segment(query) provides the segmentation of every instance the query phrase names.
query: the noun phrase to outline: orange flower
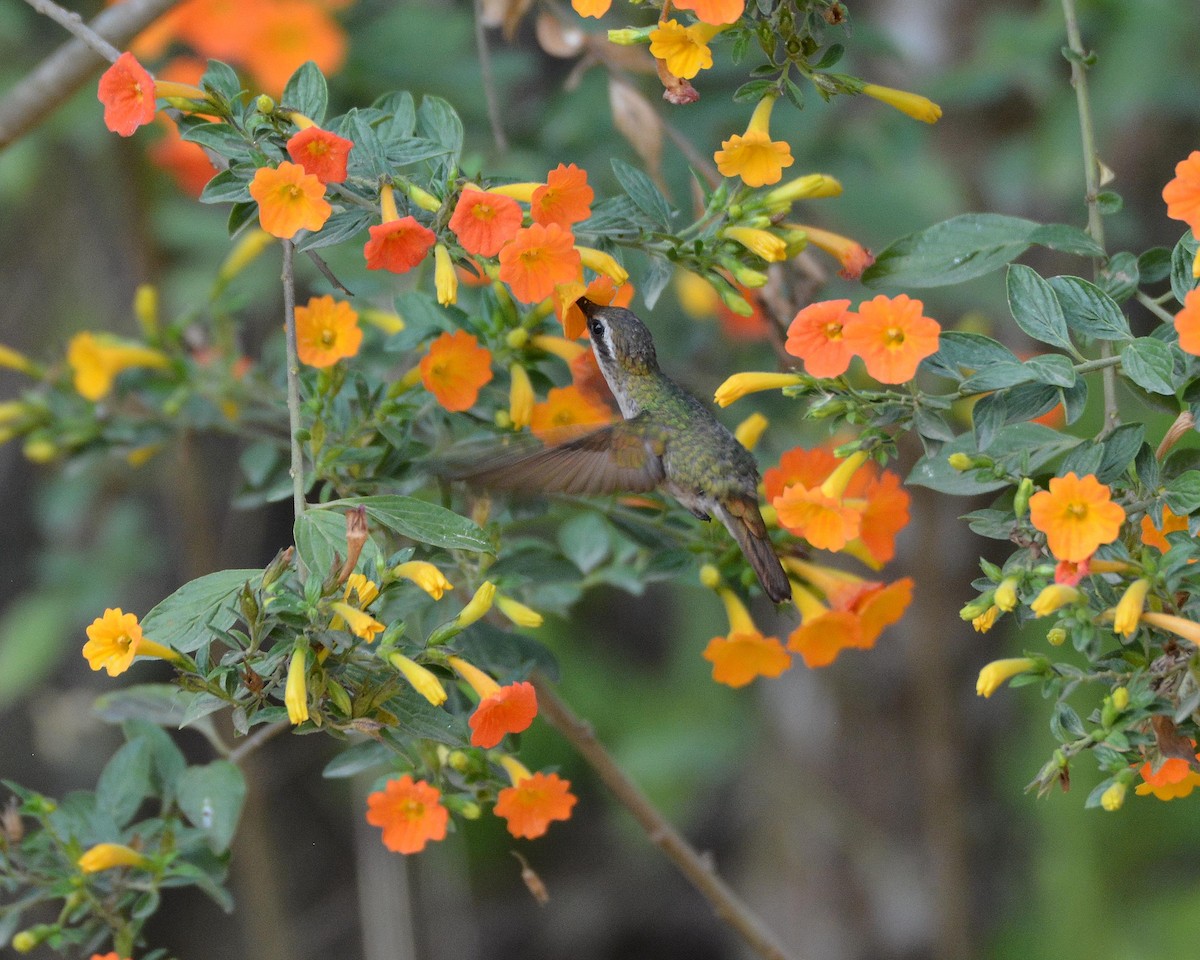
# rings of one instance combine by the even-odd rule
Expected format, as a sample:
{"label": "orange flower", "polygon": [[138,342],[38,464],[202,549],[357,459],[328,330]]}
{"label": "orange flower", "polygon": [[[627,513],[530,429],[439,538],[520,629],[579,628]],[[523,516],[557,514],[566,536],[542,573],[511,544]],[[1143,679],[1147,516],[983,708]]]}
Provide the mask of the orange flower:
{"label": "orange flower", "polygon": [[[792,574],[800,577],[823,594],[830,610],[852,614],[858,621],[859,634],[845,645],[863,649],[871,648],[883,630],[900,619],[911,602],[913,585],[912,579],[906,577],[889,584],[865,579],[844,571],[792,557],[784,559],[785,568]],[[798,604],[804,617],[803,598]]]}
{"label": "orange flower", "polygon": [[301,130],[289,139],[286,146],[289,156],[309,173],[317,177],[324,184],[344,182],[347,176],[348,156],[354,142],[313,125]]}
{"label": "orange flower", "polygon": [[852,504],[859,500],[866,501],[862,511],[860,538],[864,553],[856,549],[857,544],[851,543],[846,550],[876,570],[893,558],[895,537],[908,523],[911,497],[902,486],[901,478],[896,474],[879,468],[876,464],[869,462],[851,481],[847,489],[847,497]]}
{"label": "orange flower", "polygon": [[1194,355],[1200,355],[1200,289],[1194,289],[1186,294],[1183,307],[1174,319],[1174,325],[1179,337],[1179,346],[1185,352]]}
{"label": "orange flower", "polygon": [[110,952],[103,955],[97,954],[93,954],[90,960],[122,960],[116,952]]}
{"label": "orange flower", "polygon": [[298,164],[282,161],[277,168],[262,167],[257,170],[249,188],[250,195],[258,202],[260,224],[265,231],[280,239],[291,239],[302,229],[319,231],[333,211],[324,197],[325,188],[318,178],[308,173]]}
{"label": "orange flower", "polygon": [[180,189],[192,197],[198,197],[207,183],[217,172],[204,150],[198,143],[183,140],[174,121],[165,116],[160,116],[166,134],[149,148],[148,154],[152,162],[172,175]]}
{"label": "orange flower", "polygon": [[499,791],[494,809],[495,814],[507,820],[507,830],[516,838],[534,839],[545,834],[551,821],[569,819],[577,799],[570,791],[570,782],[559,777],[556,773],[544,774],[540,772],[531,774],[521,766],[524,775],[513,775],[513,785]]}
{"label": "orange flower", "polygon": [[396,206],[393,186],[385,183],[380,192],[382,224],[369,227],[369,239],[363,248],[368,269],[374,270],[383,269],[397,273],[406,273],[422,261],[436,241],[436,234],[416,221],[411,215],[400,218]]}
{"label": "orange flower", "polygon": [[431,344],[428,352],[420,363],[421,378],[424,385],[445,409],[451,412],[465,411],[475,404],[480,389],[493,378],[490,350],[479,345],[476,336],[458,329],[453,334],[443,333]]}
{"label": "orange flower", "polygon": [[1029,500],[1030,520],[1035,528],[1046,534],[1048,548],[1057,559],[1073,562],[1085,560],[1101,545],[1113,542],[1118,536],[1125,519],[1125,510],[1111,500],[1111,490],[1089,474],[1081,478],[1071,471],[1065,476],[1050,479],[1048,490],[1035,493]]}
{"label": "orange flower", "polygon": [[579,252],[574,248],[574,238],[571,232],[555,223],[544,226],[537,223],[518,231],[514,239],[503,247],[499,254],[500,264],[499,279],[508,285],[517,299],[525,303],[536,303],[550,296],[557,284],[578,280],[582,272],[582,263]]}
{"label": "orange flower", "polygon": [[1199,237],[1200,235],[1200,151],[1193,151],[1186,159],[1178,163],[1175,168],[1175,178],[1168,182],[1162,192],[1162,196],[1167,205],[1168,217],[1186,222]]}
{"label": "orange flower", "polygon": [[587,172],[574,164],[566,165],[560,164],[548,173],[546,183],[533,191],[530,210],[533,221],[546,227],[552,223],[569,230],[573,223],[585,220],[590,216],[590,207],[595,193],[587,182]]}
{"label": "orange flower", "polygon": [[1144,515],[1141,520],[1141,535],[1142,541],[1145,545],[1155,547],[1164,554],[1170,549],[1170,545],[1166,538],[1167,533],[1188,530],[1188,517],[1176,516],[1169,507],[1163,506],[1162,527],[1156,527],[1149,515]]}
{"label": "orange flower", "polygon": [[333,296],[312,297],[306,305],[296,307],[295,316],[298,357],[302,363],[319,368],[331,366],[340,359],[352,357],[359,352],[363,334],[358,324],[358,314],[346,301],[334,301]]}
{"label": "orange flower", "polygon": [[440,802],[440,791],[423,780],[413,781],[410,775],[406,774],[398,779],[389,779],[382,790],[371,793],[367,799],[368,809],[366,820],[371,826],[382,827],[382,842],[390,851],[408,854],[421,851],[429,841],[439,841],[445,838],[449,815],[447,810]]}
{"label": "orange flower", "polygon": [[[769,96],[763,98],[755,109],[745,133],[722,142],[723,149],[715,152],[714,159],[721,174],[726,177],[740,176],[746,185],[755,187],[777,183],[782,177],[782,169],[794,163],[788,143],[781,141],[772,141],[769,132],[769,121],[775,97]],[[739,16],[744,0],[717,0],[717,3],[728,2],[737,5]],[[709,21],[697,10],[697,15],[707,22],[733,22],[729,21]]]}
{"label": "orange flower", "polygon": [[574,386],[578,388],[584,396],[609,410],[615,405],[615,399],[600,369],[593,351],[587,350],[568,363]]}
{"label": "orange flower", "polygon": [[726,636],[712,638],[701,655],[713,664],[712,680],[734,688],[745,686],[759,676],[774,678],[779,676],[791,666],[792,660],[776,637],[764,637],[760,632],[732,632]]}
{"label": "orange flower", "polygon": [[178,26],[180,37],[204,56],[243,62],[254,53],[250,45],[252,32],[263,15],[266,4],[259,2],[248,3],[244,0],[190,0],[179,7],[180,19]]}
{"label": "orange flower", "polygon": [[854,240],[832,232],[801,224],[786,224],[791,228],[804,231],[808,243],[834,257],[842,265],[838,275],[847,280],[858,280],[865,269],[874,263],[874,258],[870,251]]}
{"label": "orange flower", "polygon": [[848,369],[853,353],[843,337],[843,329],[854,315],[849,310],[850,300],[830,300],[811,304],[798,312],[788,328],[785,348],[788,353],[803,360],[806,372],[815,377],[833,377],[841,375]]}
{"label": "orange flower", "polygon": [[848,542],[859,537],[861,531],[862,515],[860,511],[844,504],[839,496],[831,496],[823,492],[821,488],[810,489],[801,484],[794,484],[785,488],[782,494],[771,501],[781,525],[797,536],[805,538],[814,548],[835,551],[843,550]]}
{"label": "orange flower", "polygon": [[841,463],[828,447],[819,447],[811,449],[796,447],[781,455],[779,465],[766,470],[763,475],[766,501],[770,502],[783,493],[785,487],[795,482],[810,488],[819,487]]}
{"label": "orange flower", "polygon": [[578,386],[572,386],[550,389],[545,400],[534,405],[530,427],[531,431],[538,439],[547,444],[562,443],[611,422],[613,413],[593,396],[586,393]]}
{"label": "orange flower", "polygon": [[156,90],[154,80],[131,53],[125,51],[101,76],[98,88],[98,99],[104,106],[104,123],[109,130],[125,137],[132,135],[135,130],[153,119],[156,108]]}
{"label": "orange flower", "polygon": [[450,229],[454,232],[463,248],[471,254],[488,257],[495,256],[505,244],[514,238],[522,223],[523,214],[518,203],[511,198],[495,193],[484,191],[468,186],[461,194],[449,223]]}
{"label": "orange flower", "polygon": [[599,18],[608,12],[611,5],[611,0],[571,0],[571,7],[581,16],[586,17]]}
{"label": "orange flower", "polygon": [[240,21],[234,28],[245,36],[242,60],[260,86],[269,93],[276,94],[281,92],[292,73],[305,62],[311,60],[327,75],[337,71],[344,61],[347,44],[345,34],[328,13],[307,0],[277,0],[271,3],[260,3],[249,24]]}
{"label": "orange flower", "polygon": [[735,23],[741,16],[744,10],[745,4],[744,0],[676,0],[675,6],[679,9],[690,10],[704,23],[716,25]]}
{"label": "orange flower", "polygon": [[940,326],[936,321],[923,315],[923,303],[901,294],[892,299],[882,295],[859,305],[858,314],[848,316],[843,332],[847,347],[864,360],[869,374],[881,383],[898,384],[912,379],[921,360],[937,352]]}
{"label": "orange flower", "polygon": [[862,647],[862,631],[859,617],[848,611],[834,611],[821,602],[813,593],[799,583],[792,582],[793,599],[801,615],[802,622],[789,636],[787,644],[788,649],[800,654],[806,666],[811,669],[827,666],[834,661],[842,649]]}
{"label": "orange flower", "polygon": [[1142,796],[1152,794],[1161,800],[1167,801],[1188,796],[1200,782],[1200,775],[1186,759],[1179,757],[1163,758],[1156,770],[1151,762],[1142,763],[1139,773],[1145,781],[1136,787],[1135,793]]}
{"label": "orange flower", "polygon": [[500,743],[506,734],[522,732],[530,726],[537,713],[536,691],[528,681],[520,681],[498,688],[495,692],[483,697],[468,721],[472,731],[471,745],[490,749]]}
{"label": "orange flower", "polygon": [[626,307],[632,300],[634,289],[631,283],[624,283],[619,286],[608,276],[600,275],[586,286],[575,282],[557,285],[554,298],[555,312],[564,329],[564,336],[572,341],[586,333],[586,319],[576,305],[579,296],[585,296],[591,301],[600,305]]}

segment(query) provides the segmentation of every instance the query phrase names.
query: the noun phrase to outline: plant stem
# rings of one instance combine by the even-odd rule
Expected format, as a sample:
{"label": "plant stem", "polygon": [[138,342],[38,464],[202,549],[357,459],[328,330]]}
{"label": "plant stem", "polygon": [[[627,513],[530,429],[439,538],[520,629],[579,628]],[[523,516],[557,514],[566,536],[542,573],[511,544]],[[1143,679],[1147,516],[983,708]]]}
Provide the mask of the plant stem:
{"label": "plant stem", "polygon": [[537,693],[540,713],[566,738],[637,821],[649,838],[677,867],[691,884],[709,901],[718,917],[735,929],[755,952],[765,960],[794,960],[763,922],[737,895],[716,872],[709,858],[694,849],[668,821],[618,765],[596,738],[591,726],[581,719],[563,702],[545,677],[536,674],[532,677]]}
{"label": "plant stem", "polygon": [[497,95],[485,27],[483,21],[484,12],[482,0],[474,0],[474,32],[488,119],[492,130],[494,143],[499,151],[506,152],[508,148],[507,138],[504,130],[502,113]]}
{"label": "plant stem", "polygon": [[[1078,23],[1075,0],[1061,0],[1069,48],[1074,56],[1070,57],[1072,86],[1075,90],[1082,142],[1089,235],[1103,248],[1105,244],[1104,229],[1098,198],[1101,166],[1096,147],[1096,141],[1087,82],[1087,66],[1085,62],[1088,52],[1084,49]],[[1103,385],[1106,431],[1116,425],[1118,417],[1115,370],[1111,368],[1104,368]],[[1111,341],[1100,341],[1101,358],[1111,357],[1113,352]],[[1093,260],[1093,274],[1099,273],[1099,260]]]}
{"label": "plant stem", "polygon": [[83,22],[82,18],[78,13],[67,10],[51,0],[25,0],[37,12],[52,19],[83,42],[94,51],[110,62],[114,62],[120,57],[120,51]]}
{"label": "plant stem", "polygon": [[1160,301],[1153,298],[1139,290],[1136,295],[1139,302],[1165,323],[1174,324],[1174,316],[1166,310],[1160,305]]}
{"label": "plant stem", "polygon": [[290,473],[293,484],[294,513],[297,518],[306,510],[303,455],[298,434],[301,428],[300,411],[299,368],[295,320],[294,243],[290,240],[283,240],[283,256],[282,278],[284,297],[286,353],[287,399],[291,455]]}

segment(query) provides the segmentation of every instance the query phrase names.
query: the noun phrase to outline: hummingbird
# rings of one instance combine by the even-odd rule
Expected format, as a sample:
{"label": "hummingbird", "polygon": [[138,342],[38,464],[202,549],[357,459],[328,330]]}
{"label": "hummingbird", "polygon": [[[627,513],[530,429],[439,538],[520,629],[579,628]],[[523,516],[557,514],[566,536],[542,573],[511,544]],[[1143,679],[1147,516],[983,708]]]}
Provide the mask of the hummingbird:
{"label": "hummingbird", "polygon": [[704,405],[660,370],[650,329],[629,309],[601,305],[582,297],[575,302],[586,318],[592,346],[601,371],[619,405],[623,420],[562,444],[508,458],[463,477],[466,481],[485,487],[587,495],[663,490],[701,520],[719,519],[735,539],[771,601],[784,602],[792,597],[791,586],[771,543],[758,503],[759,472],[754,457]]}

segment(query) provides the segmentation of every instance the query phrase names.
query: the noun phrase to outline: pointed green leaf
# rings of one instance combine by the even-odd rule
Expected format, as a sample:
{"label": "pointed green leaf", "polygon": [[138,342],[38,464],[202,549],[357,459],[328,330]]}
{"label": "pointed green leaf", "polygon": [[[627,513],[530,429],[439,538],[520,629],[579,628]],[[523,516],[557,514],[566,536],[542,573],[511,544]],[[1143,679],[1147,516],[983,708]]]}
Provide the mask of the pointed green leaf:
{"label": "pointed green leaf", "polygon": [[674,212],[669,203],[647,174],[633,166],[617,158],[612,158],[611,163],[615,175],[622,188],[643,212],[664,229],[669,229]]}
{"label": "pointed green leaf", "polygon": [[1049,283],[1054,290],[1069,328],[1090,337],[1103,340],[1128,340],[1132,338],[1127,319],[1116,302],[1096,286],[1088,281],[1075,276],[1058,276],[1050,279]]}
{"label": "pointed green leaf", "polygon": [[1151,337],[1142,337],[1122,346],[1120,353],[1122,373],[1143,389],[1153,393],[1174,396],[1176,391],[1174,379],[1174,355],[1170,345]]}
{"label": "pointed green leaf", "polygon": [[[371,520],[413,540],[448,549],[460,549],[475,552],[492,552],[492,546],[483,530],[472,521],[438,505],[407,496],[384,495],[380,496],[347,498],[322,504],[305,513],[319,513],[334,510],[341,511],[363,505]],[[339,518],[342,525],[342,540],[344,553],[344,520]]]}
{"label": "pointed green leaf", "polygon": [[96,807],[111,817],[117,825],[123,827],[130,821],[144,800],[151,792],[151,754],[150,743],[142,738],[135,738],[120,747],[105,766],[100,775],[96,790]]}
{"label": "pointed green leaf", "polygon": [[256,583],[261,579],[262,571],[257,569],[234,569],[219,571],[199,578],[186,584],[155,606],[142,620],[141,624],[145,638],[186,653],[195,652],[214,636],[229,628],[239,617],[231,602],[246,581]]}
{"label": "pointed green leaf", "polygon": [[325,77],[313,61],[307,61],[296,70],[287,82],[281,98],[281,106],[298,112],[319,125],[324,119],[328,103],[328,91]]}
{"label": "pointed green leaf", "polygon": [[1195,289],[1199,281],[1192,275],[1199,242],[1190,231],[1182,236],[1172,252],[1170,276],[1172,291],[1177,301],[1182,305],[1188,293]]}
{"label": "pointed green leaf", "polygon": [[1035,340],[1071,351],[1073,348],[1062,309],[1050,284],[1035,271],[1027,266],[1015,264],[1009,267],[1007,277],[1007,292],[1010,309],[1017,324],[1025,333]]}

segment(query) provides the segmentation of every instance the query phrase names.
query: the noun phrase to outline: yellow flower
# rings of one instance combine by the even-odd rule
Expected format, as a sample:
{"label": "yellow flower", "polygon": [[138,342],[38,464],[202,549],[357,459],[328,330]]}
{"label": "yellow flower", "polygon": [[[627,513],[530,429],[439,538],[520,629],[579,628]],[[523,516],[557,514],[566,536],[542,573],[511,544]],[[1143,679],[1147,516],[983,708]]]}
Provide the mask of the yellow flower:
{"label": "yellow flower", "polygon": [[1152,582],[1147,578],[1140,578],[1132,582],[1122,596],[1115,609],[1113,631],[1129,639],[1137,629],[1144,609],[1146,597]]}
{"label": "yellow flower", "polygon": [[972,626],[978,633],[986,633],[993,627],[1001,612],[1001,610],[997,605],[993,604],[983,613],[977,616],[972,619]]}
{"label": "yellow flower", "polygon": [[484,616],[492,607],[496,592],[494,584],[490,581],[484,581],[470,600],[458,615],[456,620],[459,627],[464,628],[476,622]]}
{"label": "yellow flower", "polygon": [[410,561],[400,564],[392,570],[392,575],[397,578],[402,578],[410,580],[436,600],[440,600],[445,591],[453,589],[452,585],[438,568],[431,563],[424,561]]}
{"label": "yellow flower", "polygon": [[676,270],[674,278],[675,295],[684,312],[694,319],[706,318],[715,316],[720,302],[719,294],[709,282],[697,274],[681,268]]}
{"label": "yellow flower", "polygon": [[578,245],[575,249],[579,253],[582,264],[597,273],[609,277],[617,288],[628,282],[629,274],[625,269],[614,257],[607,253],[593,248]]}
{"label": "yellow flower", "polygon": [[731,375],[715,392],[714,399],[719,406],[725,407],[747,395],[753,393],[799,385],[803,382],[803,377],[796,374],[784,373],[744,372]]}
{"label": "yellow flower", "polygon": [[402,673],[407,681],[430,703],[434,706],[441,706],[446,700],[448,695],[444,687],[436,675],[426,668],[400,653],[394,652],[388,656],[388,661]]}
{"label": "yellow flower", "polygon": [[346,589],[343,599],[348,602],[352,591],[357,595],[360,609],[370,605],[379,595],[378,585],[360,573],[351,573],[346,582]]}
{"label": "yellow flower", "polygon": [[755,110],[744,134],[736,135],[722,143],[722,148],[713,155],[721,175],[727,177],[740,176],[745,184],[755,187],[777,183],[782,178],[782,169],[793,164],[790,147],[785,141],[771,141],[769,131],[769,120],[775,97],[769,96],[762,99]]}
{"label": "yellow flower", "polygon": [[156,287],[150,284],[141,284],[136,288],[133,304],[134,314],[146,338],[157,338],[160,333],[158,291]]}
{"label": "yellow flower", "polygon": [[768,419],[760,413],[755,412],[740,423],[734,431],[735,438],[748,450],[753,450],[769,425]]}
{"label": "yellow flower", "polygon": [[520,363],[514,363],[510,368],[510,393],[509,418],[513,429],[518,430],[525,428],[531,423],[535,399],[534,391],[528,373]]}
{"label": "yellow flower", "polygon": [[494,601],[506,618],[518,627],[533,628],[540,627],[544,621],[543,616],[535,610],[507,596],[497,593]]}
{"label": "yellow flower", "polygon": [[1010,612],[1016,607],[1018,599],[1016,589],[1021,580],[1020,576],[1010,576],[1003,579],[996,589],[994,595],[994,603],[1002,612]]}
{"label": "yellow flower", "polygon": [[482,700],[496,693],[501,689],[497,681],[485,672],[462,658],[455,656],[451,656],[446,659],[450,665],[472,688]]}
{"label": "yellow flower", "polygon": [[349,628],[356,636],[369,642],[373,642],[377,634],[385,629],[384,625],[370,615],[343,602],[333,602],[329,607],[344,619]]}
{"label": "yellow flower", "polygon": [[1078,602],[1083,596],[1076,588],[1061,584],[1050,584],[1042,590],[1030,605],[1031,611],[1039,618],[1054,612],[1066,605]]}
{"label": "yellow flower", "polygon": [[824,174],[814,173],[794,179],[768,192],[763,199],[768,208],[777,212],[787,209],[796,200],[835,197],[844,192],[841,183],[833,177]]}
{"label": "yellow flower", "polygon": [[289,719],[293,725],[297,725],[309,719],[306,680],[306,647],[300,646],[293,650],[287,674],[285,688],[285,703]]}
{"label": "yellow flower", "polygon": [[435,268],[435,286],[437,298],[440,305],[448,306],[457,302],[458,279],[454,264],[447,247],[439,242],[434,248]]}
{"label": "yellow flower", "polygon": [[393,335],[404,330],[406,326],[405,322],[399,314],[374,308],[368,307],[359,311],[360,319],[376,327],[389,335]]}
{"label": "yellow flower", "polygon": [[1200,624],[1175,615],[1152,612],[1143,612],[1141,616],[1142,622],[1176,634],[1195,645],[1200,646]]}
{"label": "yellow flower", "polygon": [[82,651],[92,670],[105,669],[110,677],[114,677],[126,671],[138,655],[154,657],[170,661],[178,660],[180,656],[176,652],[143,637],[142,629],[135,614],[125,613],[119,608],[108,608],[102,617],[96,618],[86,631],[89,638]]}
{"label": "yellow flower", "polygon": [[33,361],[18,351],[0,344],[0,367],[18,371],[34,377],[40,376],[41,370]]}
{"label": "yellow flower", "polygon": [[128,846],[114,843],[101,843],[93,846],[77,859],[77,866],[85,873],[93,873],[116,867],[145,867],[152,863],[149,859]]}
{"label": "yellow flower", "polygon": [[1102,794],[1100,800],[1101,805],[1104,810],[1109,812],[1113,812],[1121,808],[1124,802],[1128,789],[1127,784],[1119,780],[1109,786]]}
{"label": "yellow flower", "polygon": [[125,342],[111,336],[84,331],[74,336],[68,345],[67,361],[72,370],[75,390],[87,400],[95,402],[107,395],[111,390],[116,376],[124,370],[135,368],[164,368],[170,365],[169,359],[159,351],[146,347]]}
{"label": "yellow flower", "polygon": [[725,228],[722,235],[737,242],[764,260],[771,262],[780,262],[787,258],[787,242],[780,237],[766,230],[758,228],[733,226]]}
{"label": "yellow flower", "polygon": [[885,103],[913,118],[929,124],[935,123],[943,114],[940,106],[923,96],[904,91],[868,83],[863,86],[861,93]]}
{"label": "yellow flower", "polygon": [[988,664],[981,670],[977,682],[977,696],[989,697],[1006,681],[1018,675],[1028,672],[1038,666],[1038,662],[1031,658],[1024,657],[998,660]]}
{"label": "yellow flower", "polygon": [[687,27],[682,26],[677,20],[659,21],[658,27],[650,32],[650,51],[653,57],[665,61],[667,69],[674,77],[691,80],[701,71],[713,67],[713,57],[707,43],[725,27],[700,22]]}
{"label": "yellow flower", "polygon": [[261,228],[252,228],[246,234],[234,247],[222,263],[217,274],[216,286],[221,289],[263,253],[265,249],[274,243],[276,238]]}

